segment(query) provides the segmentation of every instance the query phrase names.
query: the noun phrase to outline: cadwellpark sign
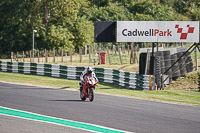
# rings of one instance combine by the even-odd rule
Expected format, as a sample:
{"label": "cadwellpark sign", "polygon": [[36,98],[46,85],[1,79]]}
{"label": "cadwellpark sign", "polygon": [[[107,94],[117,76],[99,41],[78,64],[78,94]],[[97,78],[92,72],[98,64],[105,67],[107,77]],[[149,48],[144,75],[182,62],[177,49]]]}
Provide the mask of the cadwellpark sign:
{"label": "cadwellpark sign", "polygon": [[117,42],[199,42],[199,21],[117,21]]}

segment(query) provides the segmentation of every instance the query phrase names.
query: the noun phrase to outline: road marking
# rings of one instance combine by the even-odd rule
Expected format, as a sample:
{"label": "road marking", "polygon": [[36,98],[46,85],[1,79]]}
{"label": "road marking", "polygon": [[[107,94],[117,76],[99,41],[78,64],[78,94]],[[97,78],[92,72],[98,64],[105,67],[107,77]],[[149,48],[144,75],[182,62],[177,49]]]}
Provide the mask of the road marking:
{"label": "road marking", "polygon": [[48,123],[64,126],[70,127],[78,129],[87,130],[85,131],[95,132],[100,133],[98,132],[105,133],[129,133],[126,131],[120,130],[112,128],[110,128],[93,124],[86,123],[74,121],[60,118],[53,117],[39,114],[25,111],[14,109],[9,108],[0,106],[0,114],[3,115],[15,117],[24,119],[36,121]]}

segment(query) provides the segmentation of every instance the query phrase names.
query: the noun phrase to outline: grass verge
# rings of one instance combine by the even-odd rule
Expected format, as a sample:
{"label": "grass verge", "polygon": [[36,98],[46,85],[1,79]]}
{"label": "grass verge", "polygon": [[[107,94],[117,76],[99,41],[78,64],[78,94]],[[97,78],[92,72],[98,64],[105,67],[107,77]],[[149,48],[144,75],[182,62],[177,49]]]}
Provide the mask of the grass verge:
{"label": "grass verge", "polygon": [[[100,83],[96,89],[96,92],[118,95],[134,97],[163,101],[179,103],[196,105],[200,105],[200,92],[197,90],[173,90],[167,89],[169,90],[155,91],[139,91],[127,89],[123,88],[115,87],[102,83]],[[55,78],[42,76],[28,75],[23,74],[13,73],[0,72],[0,81],[2,81],[14,83],[19,83],[28,85],[32,85],[50,87],[60,88],[67,89],[74,89],[78,90],[79,88],[79,81],[77,80],[71,80]]]}

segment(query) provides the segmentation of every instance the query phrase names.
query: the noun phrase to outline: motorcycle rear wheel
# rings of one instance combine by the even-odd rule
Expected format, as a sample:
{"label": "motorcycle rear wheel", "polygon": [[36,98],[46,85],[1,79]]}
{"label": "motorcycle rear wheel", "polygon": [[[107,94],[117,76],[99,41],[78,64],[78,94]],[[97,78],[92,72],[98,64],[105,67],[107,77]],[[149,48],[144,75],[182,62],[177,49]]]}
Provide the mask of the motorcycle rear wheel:
{"label": "motorcycle rear wheel", "polygon": [[91,103],[94,99],[94,88],[91,88],[89,91],[89,99]]}

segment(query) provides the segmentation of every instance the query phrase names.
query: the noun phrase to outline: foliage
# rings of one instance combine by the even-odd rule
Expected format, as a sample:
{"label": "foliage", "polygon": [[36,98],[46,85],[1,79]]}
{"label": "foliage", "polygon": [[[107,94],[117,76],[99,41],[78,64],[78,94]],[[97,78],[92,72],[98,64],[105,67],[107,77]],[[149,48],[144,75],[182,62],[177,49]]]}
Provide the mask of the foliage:
{"label": "foliage", "polygon": [[123,6],[120,5],[116,3],[109,3],[108,6],[100,7],[98,8],[95,6],[90,10],[87,12],[86,13],[87,18],[92,21],[128,21],[128,20],[130,21],[134,19],[134,18],[133,14],[130,13],[128,9]]}
{"label": "foliage", "polygon": [[93,44],[94,36],[93,32],[94,28],[93,23],[95,21],[138,21],[143,20],[147,21],[151,20],[168,21],[175,21],[173,20],[182,21],[200,21],[200,4],[199,0],[148,0],[150,1],[142,0],[29,0],[1,0],[0,3],[0,51],[0,55],[5,54],[9,55],[12,50],[13,52],[27,50],[32,49],[32,38],[33,30],[38,30],[35,34],[35,48],[42,49],[65,48],[66,50],[72,47],[80,47]]}
{"label": "foliage", "polygon": [[94,35],[93,30],[94,32],[94,27],[92,22],[87,20],[85,16],[83,17],[78,17],[76,22],[75,23],[74,28],[75,26],[75,36],[74,43],[76,47],[80,47],[91,44],[93,43]]}
{"label": "foliage", "polygon": [[[139,2],[135,4],[134,5],[129,7],[129,10],[135,13],[136,15],[137,20],[144,20],[161,21],[172,21],[176,20],[177,17],[180,17],[180,15],[176,13],[174,9],[173,8],[168,6],[168,5],[159,4],[155,4],[151,2],[143,1],[145,2]],[[181,18],[179,20],[190,20],[187,18],[183,18],[181,19]]]}

